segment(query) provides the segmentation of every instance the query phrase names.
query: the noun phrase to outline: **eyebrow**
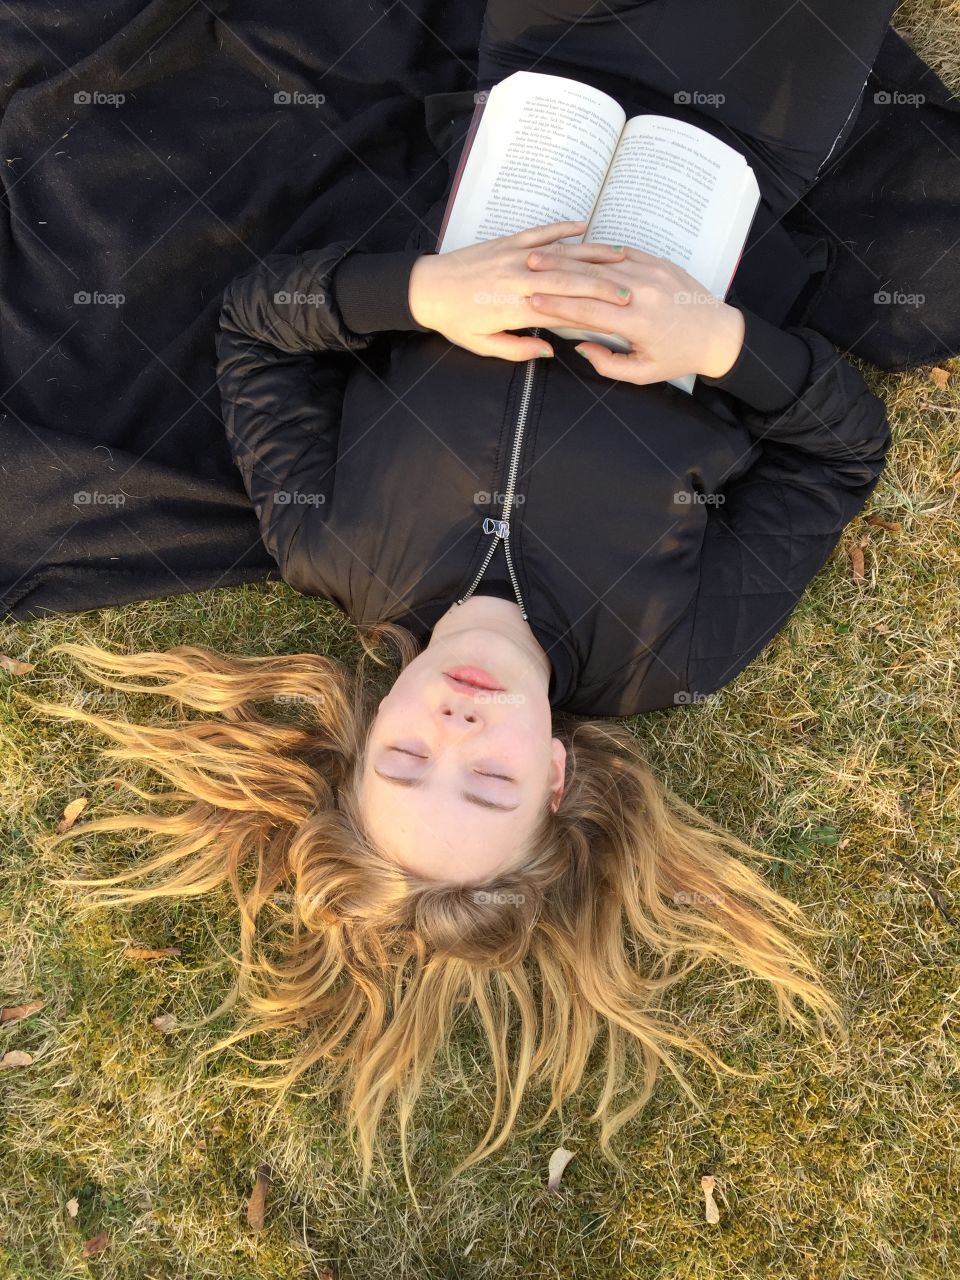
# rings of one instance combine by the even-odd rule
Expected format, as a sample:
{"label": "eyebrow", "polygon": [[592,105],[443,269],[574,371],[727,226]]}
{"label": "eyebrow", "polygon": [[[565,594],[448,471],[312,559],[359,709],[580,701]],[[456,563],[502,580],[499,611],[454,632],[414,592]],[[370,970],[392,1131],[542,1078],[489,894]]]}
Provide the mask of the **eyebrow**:
{"label": "eyebrow", "polygon": [[[519,808],[519,802],[515,804],[506,804],[498,803],[475,794],[464,791],[459,794],[461,798],[480,807],[503,812],[510,812]],[[418,787],[423,785],[423,780],[419,778],[399,778],[384,774],[378,768],[374,767],[374,772],[383,779],[395,785],[407,787]]]}

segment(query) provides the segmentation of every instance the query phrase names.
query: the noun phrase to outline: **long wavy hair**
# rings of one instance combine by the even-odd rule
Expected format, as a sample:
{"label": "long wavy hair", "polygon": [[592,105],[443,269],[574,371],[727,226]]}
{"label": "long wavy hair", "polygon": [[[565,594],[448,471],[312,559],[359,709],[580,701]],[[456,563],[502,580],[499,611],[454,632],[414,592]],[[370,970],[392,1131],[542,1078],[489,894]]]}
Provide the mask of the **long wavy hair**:
{"label": "long wavy hair", "polygon": [[[799,908],[769,886],[751,863],[774,856],[753,848],[674,795],[652,774],[627,726],[558,716],[554,731],[567,747],[565,788],[557,811],[547,808],[518,866],[478,889],[419,878],[378,850],[364,834],[355,787],[377,702],[367,658],[382,670],[401,669],[417,654],[417,641],[404,629],[385,623],[362,634],[363,655],[355,672],[335,659],[311,653],[263,657],[229,656],[200,645],[124,655],[90,644],[63,643],[49,650],[74,657],[89,678],[120,692],[161,694],[179,707],[172,724],[138,724],[101,717],[83,706],[30,701],[38,713],[84,722],[119,744],[102,755],[148,766],[176,787],[157,796],[125,782],[142,800],[180,804],[177,813],[126,812],[89,821],[46,839],[52,845],[90,833],[145,830],[159,850],[120,875],[59,881],[81,889],[80,909],[205,893],[228,882],[240,912],[235,998],[247,1016],[205,1055],[276,1028],[303,1028],[292,1054],[260,1063],[286,1069],[244,1078],[242,1084],[283,1092],[306,1071],[324,1097],[340,1085],[342,1113],[366,1190],[388,1102],[396,1103],[404,1173],[412,1196],[407,1131],[419,1094],[465,1005],[473,1008],[484,1033],[496,1084],[493,1111],[483,1140],[450,1174],[451,1179],[507,1142],[528,1085],[550,1084],[551,1099],[534,1132],[581,1086],[594,1042],[605,1031],[605,1082],[591,1121],[600,1121],[600,1150],[620,1168],[610,1140],[650,1099],[661,1064],[699,1107],[672,1050],[688,1051],[717,1070],[741,1076],[688,1029],[657,1016],[657,998],[701,963],[712,959],[770,984],[783,1020],[828,1042],[848,1035],[837,1002],[791,933],[820,937]],[[270,901],[268,956],[257,918]],[[293,705],[296,720],[278,718],[277,705]]]}

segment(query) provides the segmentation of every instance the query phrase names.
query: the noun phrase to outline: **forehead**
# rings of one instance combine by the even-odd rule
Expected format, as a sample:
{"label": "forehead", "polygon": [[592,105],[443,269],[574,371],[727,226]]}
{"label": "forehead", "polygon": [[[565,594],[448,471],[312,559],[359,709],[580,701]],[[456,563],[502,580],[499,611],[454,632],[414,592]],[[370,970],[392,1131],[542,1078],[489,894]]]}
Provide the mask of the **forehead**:
{"label": "forehead", "polygon": [[370,838],[388,854],[419,874],[431,877],[474,878],[481,879],[511,868],[518,855],[531,820],[531,803],[525,799],[516,811],[504,812],[484,809],[460,799],[459,788],[444,786],[402,787],[378,778],[369,767],[361,779],[360,800],[363,822]]}

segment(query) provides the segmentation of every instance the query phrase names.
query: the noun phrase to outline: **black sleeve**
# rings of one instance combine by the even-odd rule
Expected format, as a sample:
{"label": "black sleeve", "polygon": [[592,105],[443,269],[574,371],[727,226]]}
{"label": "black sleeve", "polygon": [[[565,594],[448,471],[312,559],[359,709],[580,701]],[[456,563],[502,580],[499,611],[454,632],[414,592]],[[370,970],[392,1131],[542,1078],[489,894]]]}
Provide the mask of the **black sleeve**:
{"label": "black sleeve", "polygon": [[326,506],[331,497],[344,390],[358,356],[373,340],[370,335],[355,334],[346,326],[338,308],[332,284],[333,271],[353,246],[341,241],[311,252],[270,255],[251,271],[231,281],[224,293],[216,341],[218,385],[229,446],[259,520],[262,539],[287,582],[287,554],[303,522],[324,522]]}
{"label": "black sleeve", "polygon": [[732,680],[783,626],[809,582],[824,565],[847,523],[862,509],[883,471],[891,436],[884,402],[868,390],[859,372],[818,332],[802,326],[788,331],[807,345],[810,365],[798,394],[781,410],[761,411],[731,400],[738,417],[759,447],[759,456],[752,466],[723,490],[722,501],[707,509],[707,524],[701,555],[701,570],[686,677],[686,690],[693,696],[710,693]]}
{"label": "black sleeve", "polygon": [[431,332],[415,320],[409,309],[409,279],[414,262],[423,254],[423,250],[410,249],[389,253],[374,253],[357,250],[347,255],[335,269],[333,283],[336,299],[344,324],[355,333],[373,333],[389,330]]}
{"label": "black sleeve", "polygon": [[742,349],[730,370],[720,378],[700,377],[703,384],[723,390],[751,408],[764,411],[784,408],[799,396],[807,381],[811,360],[810,347],[796,333],[776,326],[742,306],[737,306],[744,318],[745,332]]}

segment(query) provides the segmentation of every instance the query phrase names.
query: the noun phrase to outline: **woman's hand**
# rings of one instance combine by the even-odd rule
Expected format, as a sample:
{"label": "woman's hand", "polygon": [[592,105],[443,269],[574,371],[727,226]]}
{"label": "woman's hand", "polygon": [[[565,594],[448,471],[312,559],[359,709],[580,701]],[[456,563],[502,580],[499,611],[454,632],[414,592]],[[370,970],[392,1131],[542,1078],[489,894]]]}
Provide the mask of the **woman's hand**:
{"label": "woman's hand", "polygon": [[[598,243],[556,244],[561,238],[583,234],[587,224],[584,220],[547,224],[443,254],[424,254],[413,263],[408,288],[409,308],[415,320],[475,354],[498,356],[511,361],[522,361],[541,355],[553,356],[553,351],[542,338],[510,334],[504,330],[542,326],[544,316],[529,304],[529,294],[545,282],[556,292],[569,293],[571,300],[585,299],[619,312],[624,304],[617,291],[622,282],[612,279],[606,263],[622,264],[626,251]],[[527,265],[528,253],[536,247],[563,252],[563,271],[535,277]]]}
{"label": "woman's hand", "polygon": [[585,341],[576,347],[605,377],[644,385],[691,373],[719,378],[729,371],[742,349],[745,326],[741,311],[714,298],[695,278],[669,261],[626,246],[624,260],[604,269],[605,275],[631,290],[626,308],[602,298],[573,296],[573,284],[582,269],[579,261],[568,261],[568,244],[557,244],[529,255],[528,266],[544,276],[544,288],[531,295],[531,307],[546,325],[580,328],[620,335],[631,343],[634,351],[616,354],[599,343]]}

